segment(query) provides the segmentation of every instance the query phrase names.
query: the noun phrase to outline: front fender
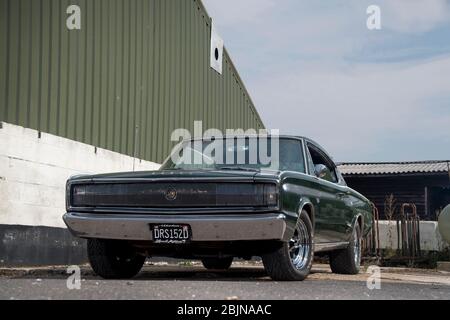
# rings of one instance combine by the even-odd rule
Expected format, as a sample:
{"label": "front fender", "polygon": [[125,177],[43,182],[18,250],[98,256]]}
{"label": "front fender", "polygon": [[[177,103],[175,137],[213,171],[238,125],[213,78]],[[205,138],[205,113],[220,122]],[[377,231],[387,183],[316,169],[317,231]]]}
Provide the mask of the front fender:
{"label": "front fender", "polygon": [[300,212],[307,206],[309,211],[314,229],[315,217],[315,212],[317,197],[311,197],[311,188],[308,187],[309,176],[300,173],[290,172],[284,172],[280,180],[280,209],[286,217],[286,225],[285,242],[292,238],[298,219]]}
{"label": "front fender", "polygon": [[371,230],[373,226],[373,211],[372,206],[369,200],[368,200],[363,196],[352,189],[350,189],[353,196],[354,216],[352,223],[353,228],[360,217],[362,220],[361,227],[362,225],[362,235],[365,237]]}

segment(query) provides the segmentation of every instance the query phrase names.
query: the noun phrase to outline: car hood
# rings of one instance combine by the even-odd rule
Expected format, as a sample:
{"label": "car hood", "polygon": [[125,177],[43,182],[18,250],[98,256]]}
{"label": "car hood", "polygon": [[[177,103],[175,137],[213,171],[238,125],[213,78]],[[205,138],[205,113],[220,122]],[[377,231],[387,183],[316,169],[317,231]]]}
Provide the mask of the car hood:
{"label": "car hood", "polygon": [[92,175],[83,175],[75,176],[70,179],[72,181],[82,180],[99,181],[130,180],[201,180],[238,180],[253,181],[259,178],[266,179],[277,179],[279,175],[279,171],[267,170],[256,171],[236,170],[159,170],[157,171],[141,171],[127,172],[111,173]]}

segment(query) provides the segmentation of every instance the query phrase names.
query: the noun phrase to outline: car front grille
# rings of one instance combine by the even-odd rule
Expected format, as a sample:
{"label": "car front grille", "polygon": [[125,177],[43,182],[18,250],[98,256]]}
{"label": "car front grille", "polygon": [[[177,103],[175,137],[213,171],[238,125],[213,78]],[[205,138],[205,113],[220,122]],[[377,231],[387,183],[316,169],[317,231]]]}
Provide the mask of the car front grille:
{"label": "car front grille", "polygon": [[72,185],[70,191],[70,207],[128,207],[132,208],[199,207],[258,206],[256,207],[274,205],[274,195],[276,192],[275,184],[261,183],[218,183],[204,182],[200,183],[182,182],[173,183],[163,182],[158,182],[144,183],[141,182],[137,183],[98,183],[76,184]]}

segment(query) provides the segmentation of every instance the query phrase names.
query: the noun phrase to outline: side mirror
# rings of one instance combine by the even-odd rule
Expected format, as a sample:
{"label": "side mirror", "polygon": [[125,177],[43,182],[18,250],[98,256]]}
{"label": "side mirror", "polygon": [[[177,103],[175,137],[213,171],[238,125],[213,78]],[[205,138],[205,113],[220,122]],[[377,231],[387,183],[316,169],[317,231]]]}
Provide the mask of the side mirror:
{"label": "side mirror", "polygon": [[323,179],[331,181],[331,176],[332,178],[331,172],[328,168],[328,167],[322,164],[319,164],[315,165],[315,173],[317,177]]}

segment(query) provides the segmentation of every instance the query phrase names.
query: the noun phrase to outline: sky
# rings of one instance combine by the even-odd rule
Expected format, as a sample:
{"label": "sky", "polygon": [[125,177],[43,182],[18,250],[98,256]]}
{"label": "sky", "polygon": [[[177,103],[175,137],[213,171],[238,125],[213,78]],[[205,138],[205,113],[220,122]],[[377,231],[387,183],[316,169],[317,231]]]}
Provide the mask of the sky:
{"label": "sky", "polygon": [[[244,82],[267,128],[279,129],[281,133],[308,136],[323,146],[337,162],[405,161],[450,159],[450,0],[313,0],[202,0]],[[368,5],[378,5],[380,9],[381,30],[368,30],[366,23],[369,16],[366,12]]]}

